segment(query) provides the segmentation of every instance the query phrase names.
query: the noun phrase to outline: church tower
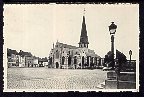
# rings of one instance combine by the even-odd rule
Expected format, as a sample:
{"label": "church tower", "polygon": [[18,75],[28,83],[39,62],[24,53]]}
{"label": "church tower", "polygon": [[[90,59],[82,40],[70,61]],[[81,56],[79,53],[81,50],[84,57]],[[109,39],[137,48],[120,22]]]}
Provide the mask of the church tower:
{"label": "church tower", "polygon": [[84,8],[84,12],[82,25],[81,34],[80,38],[79,47],[83,48],[84,47],[88,48],[88,43],[89,45],[88,39],[86,27],[85,20],[85,10]]}

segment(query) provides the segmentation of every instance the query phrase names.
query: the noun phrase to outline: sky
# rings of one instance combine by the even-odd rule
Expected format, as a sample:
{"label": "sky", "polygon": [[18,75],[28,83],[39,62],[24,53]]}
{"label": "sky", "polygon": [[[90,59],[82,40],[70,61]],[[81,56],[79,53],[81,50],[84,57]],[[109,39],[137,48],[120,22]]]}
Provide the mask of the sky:
{"label": "sky", "polygon": [[58,4],[21,4],[5,4],[4,7],[4,45],[8,48],[14,49],[18,51],[22,50],[30,52],[34,55],[40,57],[48,57],[51,49],[56,42],[57,41],[71,45],[78,46],[78,42],[80,41],[80,36],[82,24],[82,18],[84,14],[84,9],[85,7],[85,12],[86,26],[88,36],[89,44],[89,48],[95,51],[95,53],[102,57],[109,51],[111,50],[111,37],[109,32],[108,27],[113,21],[117,26],[115,37],[115,48],[124,53],[129,60],[129,50],[132,50],[132,59],[139,59],[139,4],[110,4],[112,5],[107,4],[101,5],[103,4],[64,4],[66,5]]}

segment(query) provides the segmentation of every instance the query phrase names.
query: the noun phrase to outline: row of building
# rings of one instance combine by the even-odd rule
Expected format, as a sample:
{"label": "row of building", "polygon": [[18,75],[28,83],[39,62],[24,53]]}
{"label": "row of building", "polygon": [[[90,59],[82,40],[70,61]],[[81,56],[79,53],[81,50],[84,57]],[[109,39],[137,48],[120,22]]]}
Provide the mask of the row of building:
{"label": "row of building", "polygon": [[[54,49],[53,49],[48,58],[41,58],[34,56],[29,52],[25,52],[21,50],[18,52],[15,50],[9,49],[8,47],[7,52],[7,59],[8,67],[41,67],[58,68],[71,68],[75,69],[79,68],[94,67],[99,67],[103,66],[104,60],[104,58],[100,58],[100,57],[93,54],[89,53],[81,52],[81,49],[74,50],[76,49],[72,48],[74,49],[67,48],[67,46],[70,47],[72,46],[68,45],[57,42],[56,45],[63,46],[65,45],[65,49],[61,50],[61,52],[56,51],[57,47]],[[89,51],[86,52],[94,52],[90,50],[88,48]],[[86,55],[82,57],[80,55],[82,55],[80,54]],[[91,54],[91,56],[89,56],[85,57],[89,54],[89,55]],[[85,51],[87,49],[83,50]],[[55,49],[55,53],[54,51]]]}
{"label": "row of building", "polygon": [[15,50],[9,49],[8,47],[7,52],[7,57],[8,67],[43,67],[48,65],[48,59],[46,58],[41,58],[34,56],[29,52],[25,52],[21,50],[18,52]]}

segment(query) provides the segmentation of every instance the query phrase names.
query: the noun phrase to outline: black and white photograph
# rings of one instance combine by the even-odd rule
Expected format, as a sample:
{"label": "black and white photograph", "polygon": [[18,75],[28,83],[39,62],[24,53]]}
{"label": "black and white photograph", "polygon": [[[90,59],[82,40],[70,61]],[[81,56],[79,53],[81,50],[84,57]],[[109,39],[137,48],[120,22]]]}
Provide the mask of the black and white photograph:
{"label": "black and white photograph", "polygon": [[92,91],[115,92],[126,91],[139,92],[139,33],[140,35],[139,26],[139,4],[122,3],[112,4],[57,4],[52,3],[48,4],[4,4],[3,19],[4,23],[3,30],[4,43],[3,52],[4,81],[4,92],[49,92],[57,92],[78,91],[83,92]]}

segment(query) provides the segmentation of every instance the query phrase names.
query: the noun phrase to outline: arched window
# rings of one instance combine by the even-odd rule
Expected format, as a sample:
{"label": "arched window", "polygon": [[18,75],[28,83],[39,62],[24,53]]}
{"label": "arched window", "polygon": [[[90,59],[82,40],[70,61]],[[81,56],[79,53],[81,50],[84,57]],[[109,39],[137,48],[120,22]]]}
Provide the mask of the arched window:
{"label": "arched window", "polygon": [[94,58],[95,61],[96,66],[97,64],[97,57],[95,57],[95,60]]}
{"label": "arched window", "polygon": [[50,57],[49,60],[49,64],[52,64],[52,57]]}
{"label": "arched window", "polygon": [[99,67],[101,64],[101,57],[99,60]]}
{"label": "arched window", "polygon": [[82,66],[84,63],[84,55],[82,58]]}
{"label": "arched window", "polygon": [[62,65],[64,65],[65,59],[64,55],[62,58]]}
{"label": "arched window", "polygon": [[89,56],[87,56],[87,65],[89,65]]}
{"label": "arched window", "polygon": [[69,55],[68,60],[68,65],[71,65],[71,57]]}
{"label": "arched window", "polygon": [[74,60],[74,64],[77,64],[77,59],[75,55]]}
{"label": "arched window", "polygon": [[56,54],[56,58],[59,58],[59,53],[57,49]]}

